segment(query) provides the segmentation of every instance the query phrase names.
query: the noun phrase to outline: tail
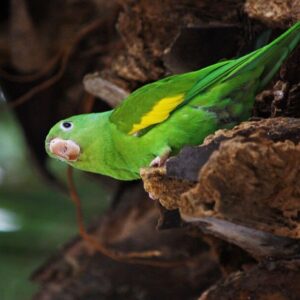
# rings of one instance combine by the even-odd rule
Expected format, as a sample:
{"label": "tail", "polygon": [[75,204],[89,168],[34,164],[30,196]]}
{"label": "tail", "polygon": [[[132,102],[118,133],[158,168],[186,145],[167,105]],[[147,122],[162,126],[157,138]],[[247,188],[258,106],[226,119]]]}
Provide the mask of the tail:
{"label": "tail", "polygon": [[265,46],[243,57],[248,57],[244,66],[243,65],[239,66],[239,70],[235,70],[234,75],[237,75],[241,70],[242,72],[255,68],[260,65],[264,66],[264,70],[260,77],[261,81],[258,87],[257,92],[261,91],[270,81],[278,71],[283,62],[300,42],[300,21],[299,21],[272,42]]}
{"label": "tail", "polygon": [[192,99],[214,85],[224,82],[247,73],[253,73],[256,69],[261,71],[257,73],[257,77],[253,79],[257,82],[254,93],[260,92],[270,81],[279,69],[281,65],[291,52],[298,44],[300,40],[300,21],[293,26],[276,39],[269,44],[240,58],[227,61],[216,64],[210,67],[205,68],[198,71],[199,80],[194,85],[188,92],[183,103],[177,107],[179,108],[184,105]]}

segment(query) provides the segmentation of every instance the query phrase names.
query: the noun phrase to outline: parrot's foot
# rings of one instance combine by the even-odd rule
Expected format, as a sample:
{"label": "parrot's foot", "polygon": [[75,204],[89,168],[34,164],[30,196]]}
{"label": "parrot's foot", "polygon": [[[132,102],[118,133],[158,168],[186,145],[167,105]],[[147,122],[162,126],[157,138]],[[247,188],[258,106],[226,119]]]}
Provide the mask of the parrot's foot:
{"label": "parrot's foot", "polygon": [[156,201],[154,200],[158,200],[157,197],[155,197],[152,193],[148,193],[148,195],[150,199]]}
{"label": "parrot's foot", "polygon": [[171,149],[169,149],[162,154],[163,155],[158,156],[154,159],[151,161],[150,166],[151,167],[160,167],[164,165],[168,158],[171,152]]}
{"label": "parrot's foot", "polygon": [[156,158],[151,161],[150,166],[151,167],[159,167],[163,165],[161,157],[157,156]]}

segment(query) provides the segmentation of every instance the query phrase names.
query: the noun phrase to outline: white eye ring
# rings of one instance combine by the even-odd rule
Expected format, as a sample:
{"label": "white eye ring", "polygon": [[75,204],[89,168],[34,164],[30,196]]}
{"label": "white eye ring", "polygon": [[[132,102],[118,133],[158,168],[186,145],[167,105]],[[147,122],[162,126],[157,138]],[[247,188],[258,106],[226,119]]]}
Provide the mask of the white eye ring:
{"label": "white eye ring", "polygon": [[69,121],[63,121],[60,126],[63,131],[69,131],[73,129],[73,123]]}

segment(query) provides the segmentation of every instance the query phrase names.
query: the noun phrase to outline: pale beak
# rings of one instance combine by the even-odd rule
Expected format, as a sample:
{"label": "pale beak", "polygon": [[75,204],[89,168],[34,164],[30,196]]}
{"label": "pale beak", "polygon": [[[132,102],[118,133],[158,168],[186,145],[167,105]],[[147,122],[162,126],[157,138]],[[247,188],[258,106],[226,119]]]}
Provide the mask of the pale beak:
{"label": "pale beak", "polygon": [[80,147],[74,141],[70,140],[64,140],[59,138],[55,138],[50,141],[49,147],[49,151],[54,155],[62,159],[69,161],[75,161],[79,158],[80,154]]}

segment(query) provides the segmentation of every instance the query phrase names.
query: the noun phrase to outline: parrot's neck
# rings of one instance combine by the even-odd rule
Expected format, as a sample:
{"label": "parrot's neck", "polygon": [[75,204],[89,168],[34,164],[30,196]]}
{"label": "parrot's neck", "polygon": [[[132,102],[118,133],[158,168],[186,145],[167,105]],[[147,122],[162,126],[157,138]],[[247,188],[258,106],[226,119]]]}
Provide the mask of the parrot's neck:
{"label": "parrot's neck", "polygon": [[125,154],[131,139],[135,139],[135,138],[128,136],[116,129],[115,125],[110,122],[109,118],[112,112],[113,111],[108,111],[108,112],[93,114],[93,124],[89,124],[90,128],[89,135],[84,137],[87,141],[83,146],[82,153],[79,160],[71,165],[82,170],[105,175],[119,179],[126,180],[137,179],[140,175],[132,169],[132,165],[128,158]]}

